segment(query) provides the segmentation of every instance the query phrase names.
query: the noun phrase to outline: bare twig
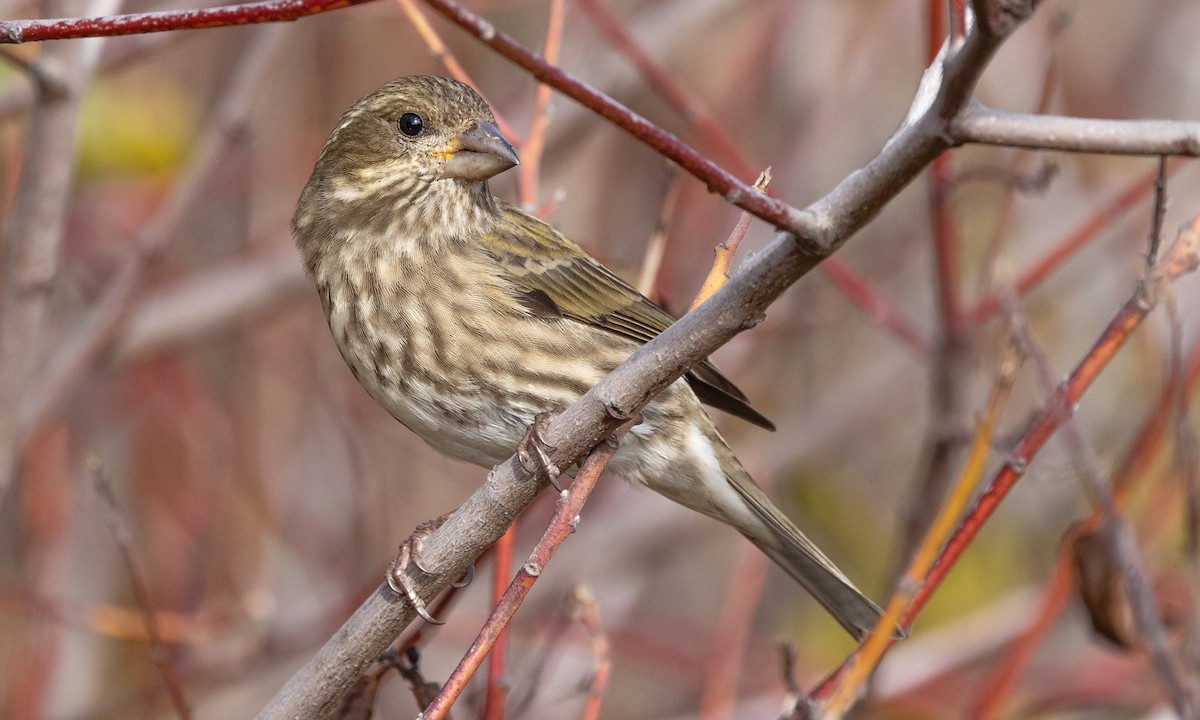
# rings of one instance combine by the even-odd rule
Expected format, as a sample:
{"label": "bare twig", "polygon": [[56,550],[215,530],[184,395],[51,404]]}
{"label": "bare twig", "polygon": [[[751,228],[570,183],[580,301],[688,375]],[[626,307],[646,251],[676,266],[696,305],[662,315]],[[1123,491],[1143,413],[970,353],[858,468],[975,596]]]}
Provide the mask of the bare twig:
{"label": "bare twig", "polygon": [[1162,227],[1167,208],[1166,186],[1168,177],[1168,159],[1165,155],[1159,158],[1157,173],[1154,182],[1155,197],[1153,217],[1149,237],[1148,250],[1146,260],[1146,274],[1152,273],[1157,260],[1162,237]]}
{"label": "bare twig", "polygon": [[[753,218],[748,212],[743,211],[735,227],[726,240],[717,245],[714,251],[714,259],[709,271],[689,309],[694,309],[722,287],[728,280],[732,261],[748,229]],[[767,168],[758,177],[754,184],[755,190],[766,193],[771,181],[771,169]]]}
{"label": "bare twig", "polygon": [[1012,113],[995,110],[976,104],[969,108],[954,120],[950,132],[958,144],[972,143],[1062,151],[1119,155],[1182,156],[1196,157],[1200,152],[1200,122],[1143,120],[1112,120]]}
{"label": "bare twig", "polygon": [[581,714],[581,720],[599,720],[601,704],[606,693],[611,672],[611,657],[609,640],[601,621],[598,607],[591,589],[582,585],[575,585],[572,601],[573,614],[584,627],[591,639],[595,668],[588,686],[588,695],[584,710]]}
{"label": "bare twig", "polygon": [[[1043,640],[1069,599],[1072,586],[1071,543],[1070,538],[1061,545],[1051,579],[1045,589],[1036,615],[1005,651],[1003,659],[994,670],[973,704],[972,717],[989,718],[997,716],[1003,701],[1030,660],[1039,642]],[[1111,480],[1114,501],[1119,508],[1134,488],[1137,480],[1148,476],[1147,469],[1164,439],[1172,407],[1186,404],[1200,382],[1200,341],[1190,351],[1186,369],[1179,381],[1165,383],[1155,405],[1149,412]],[[1101,519],[1099,509],[1094,509],[1091,516],[1077,524],[1070,534],[1092,532],[1099,526]]]}
{"label": "bare twig", "polygon": [[646,245],[646,250],[636,287],[644,295],[653,298],[655,293],[655,286],[659,270],[660,270],[671,223],[674,217],[682,187],[677,167],[671,164],[665,182],[667,188],[657,224]]}
{"label": "bare twig", "polygon": [[[483,720],[503,720],[507,690],[505,677],[507,641],[508,633],[503,629],[497,636],[493,648],[489,654],[484,705],[482,716]],[[517,524],[514,524],[496,543],[493,550],[491,598],[494,606],[499,605],[510,582],[513,546],[515,542]]]}
{"label": "bare twig", "polygon": [[93,456],[88,459],[88,469],[92,484],[101,503],[103,517],[126,570],[134,597],[139,608],[148,640],[152,648],[150,655],[161,676],[176,715],[186,720],[191,716],[170,651],[161,636],[146,584],[139,570],[134,555],[133,544],[129,529],[119,508],[115,495],[104,473],[102,464],[98,458]]}
{"label": "bare twig", "polygon": [[442,720],[493,645],[496,638],[503,630],[516,612],[553,555],[578,524],[581,510],[607,464],[615,453],[620,439],[636,421],[630,420],[616,430],[613,436],[590,452],[570,488],[564,491],[549,526],[527,561],[514,579],[473,643],[439,693],[422,714],[422,720]]}
{"label": "bare twig", "polygon": [[[539,205],[537,187],[540,180],[540,167],[550,119],[551,88],[543,84],[539,84],[536,91],[531,122],[526,142],[522,150],[522,164],[518,167],[519,177],[519,203],[528,211],[533,212]],[[545,61],[552,64],[557,63],[559,54],[566,13],[564,0],[551,0],[543,53]]]}
{"label": "bare twig", "polygon": [[[1167,689],[1172,705],[1180,718],[1193,719],[1199,710],[1195,694],[1168,649],[1165,629],[1131,530],[1118,511],[1109,485],[1103,479],[1094,450],[1089,446],[1070,409],[1063,407],[1063,436],[1075,466],[1100,514],[1101,520],[1100,530],[1109,552],[1121,574],[1135,623],[1150,653],[1153,665]],[[1034,339],[1014,298],[1010,312],[1016,334],[1026,355],[1033,359],[1037,377],[1044,393],[1051,397],[1057,395],[1050,361]],[[1195,261],[1200,250],[1200,239],[1193,234],[1200,230],[1200,217],[1192,229],[1191,252]],[[1154,275],[1147,275],[1145,286],[1153,286],[1156,282]],[[1159,287],[1158,293],[1169,292],[1169,288]]]}
{"label": "bare twig", "polygon": [[[1013,450],[1010,457],[993,477],[984,493],[979,497],[946,545],[937,561],[900,617],[902,626],[909,625],[941,584],[948,573],[1003,499],[1027,470],[1031,461],[1049,439],[1069,418],[1071,410],[1148,314],[1161,300],[1169,284],[1200,266],[1200,214],[1191,226],[1183,229],[1163,259],[1157,275],[1142,282],[1115,316],[1090,350],[1066,380],[1058,387],[1044,409],[1030,424]],[[813,691],[813,698],[826,698],[838,684],[840,676],[847,669],[845,665]]]}
{"label": "bare twig", "polygon": [[[1151,191],[1158,175],[1157,170],[1152,170],[1141,175],[1114,196],[1101,202],[1097,210],[1032,263],[1011,283],[1018,296],[1023,296],[1041,283],[1102,231],[1110,226]],[[981,322],[991,316],[1000,308],[1003,298],[1003,292],[995,291],[987,294],[965,313],[964,322],[971,325]],[[1170,177],[1184,166],[1184,161],[1168,162],[1167,173]]]}
{"label": "bare twig", "polygon": [[290,21],[311,15],[361,4],[372,0],[265,0],[259,2],[200,9],[155,12],[124,15],[106,15],[113,10],[101,10],[96,13],[99,17],[38,20],[0,20],[0,43],[18,43],[35,41],[128,35],[187,29],[198,29],[269,22]]}
{"label": "bare twig", "polygon": [[[895,639],[894,629],[910,608],[917,590],[926,580],[940,550],[949,536],[983,473],[994,434],[1014,381],[1019,364],[1015,349],[1010,347],[998,371],[991,395],[977,427],[969,454],[948,497],[940,506],[883,615],[868,637],[851,655],[821,711],[821,718],[840,718],[847,712],[855,700],[863,694],[867,680]],[[911,616],[905,623],[911,623]]]}

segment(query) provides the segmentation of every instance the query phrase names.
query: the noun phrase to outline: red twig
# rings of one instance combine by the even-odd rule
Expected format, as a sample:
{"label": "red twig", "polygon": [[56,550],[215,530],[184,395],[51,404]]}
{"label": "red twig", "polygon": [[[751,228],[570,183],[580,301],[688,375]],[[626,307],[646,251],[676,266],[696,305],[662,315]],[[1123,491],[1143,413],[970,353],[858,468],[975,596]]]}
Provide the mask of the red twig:
{"label": "red twig", "polygon": [[[991,673],[985,686],[976,699],[971,717],[987,718],[996,716],[1003,702],[1028,664],[1038,645],[1049,631],[1070,597],[1072,572],[1069,540],[1061,546],[1052,578],[1044,591],[1037,615],[1005,651],[1004,657]],[[1200,341],[1192,346],[1181,388],[1173,383],[1165,383],[1155,406],[1147,416],[1121,464],[1112,477],[1113,498],[1120,505],[1133,487],[1135,481],[1143,477],[1163,441],[1173,405],[1177,402],[1184,402],[1194,394],[1200,381]],[[1076,527],[1076,533],[1090,532],[1099,525],[1100,515],[1094,512]]]}
{"label": "red twig", "polygon": [[0,21],[0,43],[16,43],[60,39],[139,34],[187,29],[197,29],[294,20],[311,15],[364,3],[372,0],[268,0],[259,2],[210,8],[130,14],[91,18],[73,18]]}
{"label": "red twig", "polygon": [[475,640],[444,685],[442,690],[422,715],[423,720],[440,720],[445,717],[451,707],[522,603],[550,559],[565,540],[574,531],[581,510],[608,462],[615,453],[620,439],[634,422],[630,421],[618,429],[610,438],[591,451],[581,465],[576,479],[560,498],[554,515],[549,526],[527,561],[510,584]]}
{"label": "red twig", "polygon": [[[930,186],[930,211],[934,240],[934,251],[937,270],[939,315],[941,329],[946,338],[953,338],[959,333],[961,301],[959,296],[961,277],[958,254],[958,240],[954,224],[953,209],[949,202],[948,191],[953,173],[951,155],[943,154],[933,160],[929,170]],[[947,0],[931,0],[927,54],[927,62],[934,62],[945,40],[947,29]],[[960,14],[963,9],[960,0],[957,9]]]}
{"label": "red twig", "polygon": [[[549,124],[549,106],[553,89],[544,84],[539,84],[535,96],[534,107],[527,140],[522,150],[522,164],[518,167],[519,175],[519,202],[527,211],[534,211],[539,204],[537,188],[540,177],[540,166]],[[557,63],[560,49],[565,17],[565,0],[551,0],[543,53],[547,63]]]}
{"label": "red twig", "polygon": [[1018,479],[1025,473],[1031,460],[1055,431],[1065,422],[1082,396],[1154,306],[1159,302],[1162,289],[1161,282],[1170,282],[1195,269],[1200,257],[1197,253],[1200,248],[1200,215],[1191,226],[1181,234],[1162,263],[1159,281],[1143,282],[1110,322],[1092,348],[1057,391],[1044,410],[1035,418],[1014,449],[1009,460],[1004,464],[950,541],[913,603],[902,623],[907,626],[944,579],[947,573]]}
{"label": "red twig", "polygon": [[[1021,298],[1039,284],[1119,217],[1153,190],[1159,172],[1156,166],[1122,190],[1117,196],[1104,203],[1098,211],[1082,223],[1024,271],[1013,284],[1016,294]],[[970,326],[979,323],[989,318],[1000,308],[1004,294],[998,290],[989,293],[963,315],[963,325]],[[1183,167],[1184,161],[1180,159],[1173,159],[1166,164],[1168,177]]]}
{"label": "red twig", "polygon": [[731,717],[753,618],[761,600],[763,587],[767,572],[767,557],[747,542],[739,543],[738,558],[726,590],[724,604],[710,644],[705,671],[705,679],[699,702],[699,715],[702,720],[717,720]]}
{"label": "red twig", "polygon": [[[503,718],[507,692],[505,677],[505,658],[508,633],[502,630],[498,635],[488,659],[487,683],[482,717],[486,720],[499,720]],[[499,605],[510,582],[513,548],[516,532],[516,523],[493,545],[493,560],[492,599],[493,607]]]}
{"label": "red twig", "polygon": [[[615,49],[623,54],[633,63],[649,86],[691,126],[701,143],[740,177],[748,178],[756,175],[760,166],[752,163],[708,111],[694,98],[642,47],[602,0],[584,0],[581,5]],[[927,335],[882,296],[877,293],[866,280],[838,256],[830,256],[819,267],[844,296],[902,341],[919,351],[928,352],[931,342]]]}
{"label": "red twig", "polygon": [[752,213],[779,228],[802,228],[808,226],[801,211],[785,202],[762,194],[670,133],[630,110],[610,97],[570,75],[524,47],[512,37],[496,29],[491,23],[452,0],[425,0],[426,4],[529,73],[536,79],[563,92],[677,164],[705,184],[710,192],[718,193],[728,202]]}
{"label": "red twig", "polygon": [[[478,86],[455,56],[449,49],[416,4],[415,0],[395,0],[427,47],[432,55],[441,62],[447,73],[452,77],[479,90]],[[522,148],[524,141],[498,112],[493,104],[492,109],[499,128],[506,138],[518,149]]]}
{"label": "red twig", "polygon": [[[948,542],[937,562],[913,597],[912,602],[901,616],[901,626],[909,627],[958,560],[1017,481],[1026,471],[1033,458],[1051,437],[1070,417],[1072,410],[1086,391],[1152,309],[1160,302],[1168,284],[1200,266],[1200,215],[1180,233],[1161,264],[1158,275],[1143,282],[1110,322],[1092,348],[1058,389],[1041,413],[1032,421],[1012,452],[1009,460],[1001,467]],[[843,664],[812,693],[812,699],[825,699],[837,685],[837,679],[847,665]]]}

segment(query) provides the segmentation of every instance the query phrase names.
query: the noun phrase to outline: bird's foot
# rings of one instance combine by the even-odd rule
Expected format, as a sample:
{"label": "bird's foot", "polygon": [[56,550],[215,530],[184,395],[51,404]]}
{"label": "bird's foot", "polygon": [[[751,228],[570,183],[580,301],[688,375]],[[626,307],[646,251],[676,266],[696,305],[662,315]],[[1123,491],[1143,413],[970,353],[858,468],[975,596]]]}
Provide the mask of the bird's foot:
{"label": "bird's foot", "polygon": [[557,481],[562,471],[551,461],[548,451],[555,449],[544,440],[543,435],[552,417],[551,413],[544,412],[536,415],[533,422],[517,446],[517,456],[523,468],[527,471],[536,475],[544,474],[552,486],[561,494],[562,490]]}
{"label": "bird's foot", "polygon": [[[445,523],[452,513],[449,513],[440,517],[421,523],[405,541],[400,545],[398,554],[389,567],[386,576],[386,582],[395,593],[406,597],[422,619],[431,624],[438,625],[445,624],[431,616],[427,609],[425,601],[419,597],[407,574],[410,563],[423,572],[432,574],[422,563],[421,556],[424,540]],[[468,573],[468,577],[473,576],[473,566]]]}

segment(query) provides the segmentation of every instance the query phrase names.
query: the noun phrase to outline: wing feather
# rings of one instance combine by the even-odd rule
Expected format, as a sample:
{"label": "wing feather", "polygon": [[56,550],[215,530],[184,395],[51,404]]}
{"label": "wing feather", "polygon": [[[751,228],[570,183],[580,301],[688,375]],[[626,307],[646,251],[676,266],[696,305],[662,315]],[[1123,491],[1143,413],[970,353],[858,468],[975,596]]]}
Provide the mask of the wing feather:
{"label": "wing feather", "polygon": [[[504,204],[503,218],[496,230],[492,251],[496,260],[510,275],[513,282],[528,293],[536,294],[540,302],[550,301],[561,317],[603,329],[641,344],[647,343],[674,322],[667,313],[547,224],[513,206]],[[750,405],[746,396],[709,361],[705,359],[684,376],[701,401],[765,428],[774,430],[773,424]]]}

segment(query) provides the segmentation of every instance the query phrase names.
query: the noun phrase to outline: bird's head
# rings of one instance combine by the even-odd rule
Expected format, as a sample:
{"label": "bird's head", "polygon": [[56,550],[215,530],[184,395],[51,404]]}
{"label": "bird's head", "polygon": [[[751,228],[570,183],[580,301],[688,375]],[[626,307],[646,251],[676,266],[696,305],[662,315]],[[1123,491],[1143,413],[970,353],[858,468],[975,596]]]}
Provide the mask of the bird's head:
{"label": "bird's head", "polygon": [[397,236],[413,222],[424,228],[445,228],[449,230],[470,225],[474,214],[494,212],[495,202],[485,183],[489,178],[520,163],[516,152],[496,127],[493,114],[482,98],[471,87],[452,79],[433,76],[413,76],[397,79],[355,103],[343,116],[326,143],[298,205],[293,223],[301,243],[306,229],[325,221],[346,229],[371,227],[383,234]]}

